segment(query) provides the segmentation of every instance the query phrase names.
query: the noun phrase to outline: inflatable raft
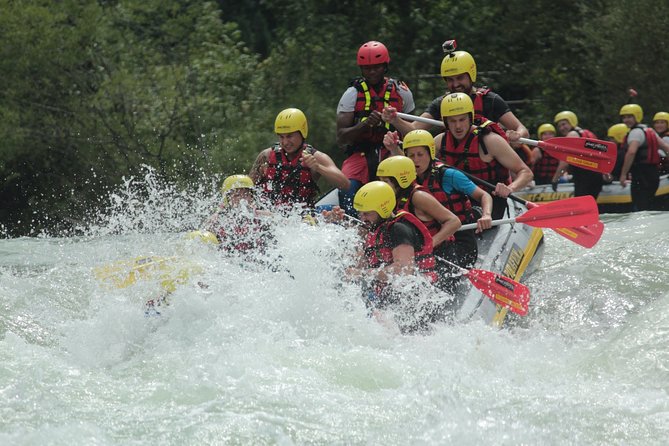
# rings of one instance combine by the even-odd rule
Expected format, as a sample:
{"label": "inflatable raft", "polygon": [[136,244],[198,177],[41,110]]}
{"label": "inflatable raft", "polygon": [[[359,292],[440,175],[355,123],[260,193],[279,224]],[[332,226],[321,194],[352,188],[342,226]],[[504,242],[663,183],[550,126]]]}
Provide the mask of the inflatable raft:
{"label": "inflatable raft", "polygon": [[[511,223],[498,226],[484,232],[478,240],[478,259],[474,268],[495,272],[515,280],[520,281],[536,269],[539,265],[543,256],[543,230],[520,223]],[[497,304],[464,279],[457,292],[457,299],[456,320],[463,322],[477,319],[482,319],[485,323],[498,327],[502,326],[508,313],[508,308]],[[323,197],[316,205],[317,209],[328,209],[338,204],[338,195],[336,189]],[[504,218],[514,218],[527,211],[527,207],[508,199],[508,214]]]}
{"label": "inflatable raft", "polygon": [[[629,184],[625,189],[621,187],[619,181],[615,181],[604,185],[597,199],[598,208],[600,213],[624,213],[632,211],[632,202]],[[545,203],[572,197],[574,196],[574,183],[558,183],[557,192],[554,192],[550,184],[534,186],[518,192],[516,196],[535,203]],[[654,210],[669,210],[669,175],[664,175],[660,177],[660,183],[656,195]]]}

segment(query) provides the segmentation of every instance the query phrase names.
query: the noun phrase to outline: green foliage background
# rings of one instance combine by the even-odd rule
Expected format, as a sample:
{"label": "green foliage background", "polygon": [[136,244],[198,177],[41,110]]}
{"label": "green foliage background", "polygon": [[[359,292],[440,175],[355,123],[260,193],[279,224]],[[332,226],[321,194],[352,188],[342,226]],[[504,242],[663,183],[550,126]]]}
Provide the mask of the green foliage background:
{"label": "green foliage background", "polygon": [[354,62],[358,46],[368,40],[384,41],[391,53],[390,75],[406,81],[414,91],[418,113],[445,88],[438,75],[444,39],[456,38],[459,46],[476,56],[481,84],[489,85],[511,103],[515,113],[531,131],[564,108],[576,112],[583,126],[603,136],[608,126],[618,121],[617,109],[629,100],[627,88],[635,88],[648,121],[656,111],[668,110],[669,63],[666,27],[669,3],[644,0],[579,1],[509,0],[504,2],[431,0],[371,3],[355,0],[273,0],[204,2],[195,0],[91,0],[0,0],[0,225],[6,235],[26,235],[63,230],[105,206],[106,196],[123,178],[136,174],[142,164],[153,166],[164,179],[188,186],[196,183],[205,175],[247,172],[257,152],[274,142],[273,119],[284,107],[300,107],[310,119],[310,143],[341,161],[335,142],[335,109],[341,93],[359,72]]}

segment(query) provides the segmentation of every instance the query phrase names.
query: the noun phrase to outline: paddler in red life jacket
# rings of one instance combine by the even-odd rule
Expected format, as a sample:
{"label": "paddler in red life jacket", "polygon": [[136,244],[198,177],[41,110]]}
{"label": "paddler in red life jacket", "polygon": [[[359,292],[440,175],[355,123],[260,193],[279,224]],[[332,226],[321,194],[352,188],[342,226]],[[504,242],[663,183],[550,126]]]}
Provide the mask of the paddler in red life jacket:
{"label": "paddler in red life jacket", "polygon": [[[526,138],[530,135],[527,129],[514,114],[503,98],[486,87],[474,87],[477,77],[477,65],[471,54],[465,51],[455,51],[456,45],[455,40],[449,40],[443,43],[443,48],[446,55],[441,62],[441,75],[446,83],[448,91],[443,95],[435,98],[421,116],[427,118],[437,120],[441,119],[441,105],[444,98],[451,93],[459,92],[468,94],[473,101],[476,118],[484,118],[501,124],[506,129],[506,138],[513,143],[522,137]],[[397,117],[396,110],[388,109],[383,115],[384,120],[389,122],[404,134],[415,129],[424,129],[429,130],[432,126],[426,123],[415,121],[410,123]]]}
{"label": "paddler in red life jacket", "polygon": [[[461,266],[465,268],[471,268],[477,259],[478,247],[475,234],[492,227],[492,196],[475,184],[459,170],[449,167],[435,157],[435,145],[433,136],[427,131],[421,129],[409,132],[402,142],[402,147],[408,157],[413,163],[416,170],[418,184],[426,188],[437,200],[442,205],[456,215],[462,224],[477,223],[477,230],[456,231],[452,243],[443,243],[443,251],[435,243],[435,254]],[[397,144],[397,135],[389,132],[384,142],[388,145]],[[470,198],[481,204],[481,213],[479,219],[471,202]]]}
{"label": "paddler in red life jacket", "polygon": [[343,163],[342,170],[351,183],[350,189],[340,188],[340,202],[347,214],[356,216],[352,204],[352,200],[357,190],[364,184],[376,178],[375,173],[379,162],[391,155],[400,155],[400,152],[390,154],[383,146],[383,138],[386,132],[393,129],[390,125],[383,122],[380,115],[384,107],[391,106],[406,113],[412,113],[415,107],[413,95],[405,83],[385,76],[388,70],[390,59],[388,50],[382,42],[368,41],[360,47],[357,54],[357,64],[360,68],[362,76],[354,80],[340,98],[337,109],[337,144],[345,150],[346,158]]}
{"label": "paddler in red life jacket", "polygon": [[348,277],[371,280],[373,293],[371,304],[376,308],[384,308],[401,300],[410,298],[392,287],[390,280],[393,275],[421,275],[433,284],[437,282],[431,235],[423,223],[413,214],[403,211],[395,213],[396,201],[394,192],[390,185],[381,181],[373,181],[361,187],[354,197],[354,205],[365,227],[368,231],[365,237],[364,250],[356,267],[347,269]]}
{"label": "paddler in red life jacket", "polygon": [[[536,185],[550,184],[559,164],[560,161],[538,147],[533,147],[532,154],[534,180]],[[544,123],[539,126],[537,131],[538,139],[541,141],[545,141],[556,136],[556,129],[551,123]]]}
{"label": "paddler in red life jacket", "polygon": [[[560,161],[551,181],[553,191],[557,192],[559,179],[567,170],[571,173],[574,186],[574,196],[581,196],[590,195],[596,199],[601,191],[605,177],[600,173],[575,166],[570,166],[564,161]],[[578,126],[579,121],[577,115],[571,111],[563,111],[555,114],[554,121],[560,134],[565,137],[586,138],[597,139],[597,136],[591,131]]]}
{"label": "paddler in red life jacket", "polygon": [[294,108],[289,108],[282,111],[277,115],[274,128],[279,140],[275,145],[262,151],[257,157],[249,175],[265,196],[274,205],[287,208],[299,205],[313,208],[319,191],[317,182],[322,175],[331,184],[338,188],[347,189],[350,185],[349,181],[327,154],[318,151],[306,142],[308,131],[307,118],[301,110]]}
{"label": "paddler in red life jacket", "polygon": [[[390,185],[395,193],[396,203],[395,212],[408,212],[416,216],[426,227],[432,237],[433,254],[437,257],[453,259],[451,247],[455,244],[455,235],[461,226],[460,218],[444,206],[430,193],[428,189],[416,183],[416,172],[415,167],[411,159],[405,156],[393,156],[381,162],[376,172],[380,180]],[[452,267],[438,268],[438,281],[436,285],[441,289],[453,294],[455,284],[459,282],[458,276],[454,276]],[[457,264],[469,261],[458,257]],[[436,262],[441,266],[447,266],[442,262]],[[473,247],[476,254],[476,239]],[[466,254],[471,255],[468,251]]]}
{"label": "paddler in red life jacket", "polygon": [[643,116],[643,109],[637,104],[627,104],[621,107],[619,114],[624,124],[630,128],[630,132],[626,135],[622,144],[625,151],[624,160],[620,175],[620,183],[623,188],[629,184],[628,173],[631,173],[631,193],[633,208],[636,211],[649,210],[653,208],[656,192],[659,185],[659,171],[660,157],[658,149],[669,150],[669,144],[662,140],[654,130],[641,123]]}
{"label": "paddler in red life jacket", "polygon": [[[653,127],[660,137],[664,141],[669,144],[669,113],[665,112],[657,112],[653,119]],[[664,155],[660,155],[660,170],[659,174],[662,175],[669,173],[669,151],[663,149]]]}
{"label": "paddler in red life jacket", "polygon": [[220,249],[229,252],[235,252],[246,253],[252,251],[264,251],[272,237],[271,229],[268,223],[263,221],[263,217],[271,215],[269,212],[257,209],[257,192],[251,177],[244,175],[231,175],[224,180],[221,189],[223,199],[216,213],[211,216],[204,225],[204,229],[214,234],[218,240]]}
{"label": "paddler in red life jacket", "polygon": [[500,126],[492,121],[474,119],[474,110],[471,98],[466,93],[452,93],[443,98],[441,112],[446,131],[436,136],[434,140],[437,148],[437,157],[445,163],[471,175],[474,182],[478,178],[494,184],[492,218],[499,219],[503,217],[507,206],[507,198],[510,194],[521,190],[533,180],[533,173],[508,143]]}
{"label": "paddler in red life jacket", "polygon": [[607,131],[607,139],[616,143],[617,147],[617,154],[616,163],[610,175],[604,175],[604,178],[607,183],[611,183],[614,178],[619,178],[624,160],[625,151],[622,145],[623,142],[630,129],[623,123],[611,125]]}
{"label": "paddler in red life jacket", "polygon": [[442,248],[454,239],[454,235],[461,225],[459,218],[442,204],[430,193],[428,189],[416,183],[417,174],[413,163],[407,156],[392,156],[381,162],[376,173],[379,180],[384,182],[391,186],[395,194],[396,202],[395,212],[405,211],[415,215],[428,229],[432,237],[433,250],[443,253]]}

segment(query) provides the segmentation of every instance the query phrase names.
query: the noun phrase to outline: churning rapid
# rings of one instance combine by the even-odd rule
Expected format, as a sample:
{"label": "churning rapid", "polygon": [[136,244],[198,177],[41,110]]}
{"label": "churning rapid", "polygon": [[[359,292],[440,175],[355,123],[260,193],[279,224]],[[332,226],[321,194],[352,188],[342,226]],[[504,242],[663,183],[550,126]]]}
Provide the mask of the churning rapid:
{"label": "churning rapid", "polygon": [[[113,207],[85,230],[85,236],[6,239],[0,241],[0,444],[637,444],[663,444],[669,436],[669,296],[667,282],[669,213],[643,213],[601,216],[606,228],[600,243],[588,250],[545,230],[545,254],[540,268],[524,282],[532,289],[529,315],[510,318],[501,330],[476,322],[437,325],[429,336],[404,336],[368,317],[357,285],[340,280],[356,240],[352,230],[333,225],[310,226],[296,217],[275,222],[276,245],[265,255],[271,269],[241,257],[225,257],[211,245],[184,238],[185,232],[198,226],[216,204],[215,184],[187,193],[155,182],[150,174],[140,182],[129,182],[112,196]],[[145,317],[145,302],[160,293],[159,281],[150,277],[125,287],[110,286],[95,275],[96,268],[116,268],[143,255],[168,260],[170,267],[188,274],[156,316]]]}

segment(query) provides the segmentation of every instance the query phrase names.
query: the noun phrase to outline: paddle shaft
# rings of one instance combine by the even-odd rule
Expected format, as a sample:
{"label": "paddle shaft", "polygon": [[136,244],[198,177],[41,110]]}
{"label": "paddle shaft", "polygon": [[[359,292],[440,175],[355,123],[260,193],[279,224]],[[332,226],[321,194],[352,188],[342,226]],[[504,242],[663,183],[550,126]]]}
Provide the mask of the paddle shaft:
{"label": "paddle shaft", "polygon": [[[479,185],[483,185],[492,190],[494,190],[496,186],[465,171],[456,168],[450,165],[449,167],[460,171],[466,176],[473,182]],[[509,194],[508,198],[518,203],[528,206],[527,208],[537,206],[533,204],[535,203],[531,203],[521,198],[516,196],[513,194]]]}
{"label": "paddle shaft", "polygon": [[399,112],[398,111],[397,116],[403,119],[408,120],[421,122],[429,124],[436,126],[445,127],[444,123],[441,121],[423,117],[421,116],[417,116]]}
{"label": "paddle shaft", "polygon": [[[504,224],[511,223],[515,223],[517,219],[513,218],[506,218],[508,219],[503,219],[493,220],[492,222],[492,226],[498,226]],[[471,224],[466,224],[461,226],[457,231],[462,231],[474,229],[477,229],[477,223],[469,223]]]}
{"label": "paddle shaft", "polygon": [[[614,166],[616,153],[615,147],[612,142],[586,138],[577,138],[557,137],[544,141],[538,141],[526,138],[520,138],[517,142],[533,146],[537,146],[550,153],[555,157],[568,163],[589,170],[605,173],[610,173]],[[403,113],[397,113],[397,116],[406,120],[421,122],[440,127],[446,127],[442,121]]]}

